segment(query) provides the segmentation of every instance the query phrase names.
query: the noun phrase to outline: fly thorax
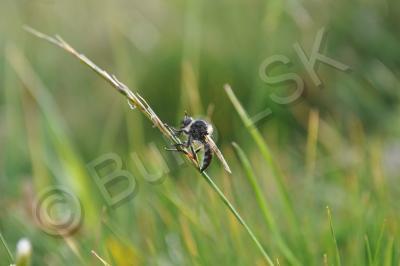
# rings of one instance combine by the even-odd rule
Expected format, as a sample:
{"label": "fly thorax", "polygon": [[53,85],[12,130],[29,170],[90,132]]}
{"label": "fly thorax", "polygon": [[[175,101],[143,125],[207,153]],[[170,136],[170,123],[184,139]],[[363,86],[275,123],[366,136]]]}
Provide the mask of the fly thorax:
{"label": "fly thorax", "polygon": [[196,120],[191,124],[189,134],[194,140],[203,141],[205,138],[209,133],[208,123],[202,120]]}

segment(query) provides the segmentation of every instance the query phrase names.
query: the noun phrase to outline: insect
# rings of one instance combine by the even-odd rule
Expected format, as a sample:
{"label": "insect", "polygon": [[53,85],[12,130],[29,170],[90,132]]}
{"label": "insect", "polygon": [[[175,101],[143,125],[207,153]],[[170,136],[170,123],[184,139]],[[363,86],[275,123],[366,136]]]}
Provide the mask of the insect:
{"label": "insect", "polygon": [[[197,162],[198,160],[197,154],[203,147],[204,151],[204,154],[200,170],[202,172],[207,169],[211,162],[214,153],[222,163],[224,168],[227,172],[231,173],[230,168],[221,152],[211,137],[213,132],[213,128],[211,124],[210,124],[204,120],[198,119],[194,119],[185,112],[185,116],[181,123],[180,129],[176,129],[167,125],[166,125],[176,137],[180,137],[183,132],[187,137],[187,141],[183,143],[179,144],[175,144],[175,149],[165,149],[171,151],[178,151],[183,152],[187,154],[187,151],[181,147],[190,148],[190,154]],[[200,147],[195,150],[194,145],[196,143],[200,144]]]}

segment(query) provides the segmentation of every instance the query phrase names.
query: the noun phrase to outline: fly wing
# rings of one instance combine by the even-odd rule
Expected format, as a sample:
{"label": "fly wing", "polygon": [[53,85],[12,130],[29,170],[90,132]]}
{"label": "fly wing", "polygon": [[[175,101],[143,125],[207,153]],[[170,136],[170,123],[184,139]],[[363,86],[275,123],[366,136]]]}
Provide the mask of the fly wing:
{"label": "fly wing", "polygon": [[210,147],[214,153],[216,155],[223,165],[224,169],[229,173],[231,174],[232,173],[230,168],[224,157],[219,149],[215,143],[210,136],[207,136],[207,142],[210,146]]}

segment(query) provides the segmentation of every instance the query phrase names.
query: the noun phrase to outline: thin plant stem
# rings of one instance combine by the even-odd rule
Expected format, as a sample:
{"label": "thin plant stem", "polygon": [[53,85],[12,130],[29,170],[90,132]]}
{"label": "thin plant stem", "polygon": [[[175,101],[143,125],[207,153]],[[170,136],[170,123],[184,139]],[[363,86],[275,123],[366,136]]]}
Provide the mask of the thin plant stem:
{"label": "thin plant stem", "polygon": [[365,243],[367,252],[368,264],[368,266],[373,266],[373,261],[371,248],[368,236],[366,235],[365,234],[364,239]]}
{"label": "thin plant stem", "polygon": [[[152,122],[154,127],[158,128],[163,135],[176,144],[180,144],[181,142],[161,120],[146,101],[140,94],[132,92],[126,85],[118,80],[115,75],[110,74],[99,67],[84,55],[78,52],[70,45],[59,36],[52,37],[42,33],[30,27],[26,26],[23,28],[30,33],[57,46],[77,58],[81,62],[90,68],[108,82],[120,93],[126,97],[131,108],[136,108],[141,112]],[[207,173],[203,172],[202,175],[210,186],[215,190],[223,202],[234,215],[239,222],[246,230],[261,252],[268,264],[273,266],[274,264],[257,238],[238,212],[225,196],[216,184],[212,180]],[[185,153],[182,153],[192,164],[198,171],[199,167],[196,159],[191,156],[189,152]]]}
{"label": "thin plant stem", "polygon": [[386,225],[386,219],[382,224],[379,236],[377,242],[374,255],[373,260],[374,265],[378,265],[378,256],[380,252],[381,248],[382,240],[384,233]]}
{"label": "thin plant stem", "polygon": [[13,255],[12,254],[3,236],[1,232],[0,233],[0,240],[2,243],[5,249],[10,261],[10,263],[13,263],[14,261]]}
{"label": "thin plant stem", "polygon": [[273,158],[269,147],[259,131],[258,131],[253,122],[248,116],[245,110],[237,98],[229,84],[225,84],[224,88],[226,93],[231,101],[234,107],[238,113],[245,126],[255,141],[267,165],[271,169],[274,178],[277,183],[277,187],[282,198],[283,203],[288,210],[288,214],[291,216],[289,220],[293,223],[293,228],[298,220],[294,210],[293,204],[290,198],[288,190],[285,183],[283,174]]}
{"label": "thin plant stem", "polygon": [[305,240],[306,238],[303,230],[300,225],[300,220],[295,210],[285,179],[283,172],[273,157],[269,147],[262,135],[256,127],[252,119],[248,115],[229,84],[225,84],[224,88],[226,93],[240,117],[246,128],[258,147],[262,156],[266,163],[266,166],[271,170],[272,176],[277,185],[278,193],[281,198],[285,211],[288,217],[287,221],[288,221],[290,228],[293,228],[299,248],[303,250],[303,252],[307,257],[309,253],[308,246]]}
{"label": "thin plant stem", "polygon": [[292,265],[301,265],[300,261],[296,257],[290,249],[283,238],[279,230],[275,220],[270,210],[270,207],[266,200],[265,196],[264,196],[259,183],[249,160],[244,152],[237,143],[233,142],[232,144],[237,153],[237,154],[245,172],[245,175],[253,190],[256,198],[256,200],[260,207],[263,216],[269,228],[274,235],[275,236],[275,240],[283,255],[287,258],[288,262]]}
{"label": "thin plant stem", "polygon": [[92,255],[98,259],[104,266],[112,266],[108,263],[102,258],[93,250],[91,250]]}
{"label": "thin plant stem", "polygon": [[329,207],[327,206],[326,208],[329,221],[329,222],[331,233],[335,248],[336,261],[336,265],[341,266],[341,262],[339,249],[338,246],[334,229],[332,219],[331,211]]}
{"label": "thin plant stem", "polygon": [[223,202],[233,214],[237,220],[241,223],[248,233],[259,249],[266,260],[270,265],[274,265],[274,264],[269,256],[255,235],[247,224],[235,208],[230,202],[219,188],[211,178],[206,172],[203,172],[202,175],[210,186],[211,186],[218,195]]}

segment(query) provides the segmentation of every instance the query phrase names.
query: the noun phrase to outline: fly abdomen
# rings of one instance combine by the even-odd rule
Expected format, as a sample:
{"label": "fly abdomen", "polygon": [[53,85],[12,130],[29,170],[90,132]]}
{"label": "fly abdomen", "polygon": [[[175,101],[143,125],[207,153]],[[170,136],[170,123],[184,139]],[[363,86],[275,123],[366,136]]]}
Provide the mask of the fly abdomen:
{"label": "fly abdomen", "polygon": [[210,164],[212,160],[212,151],[210,146],[206,141],[204,144],[204,155],[202,165],[200,171],[201,172],[203,172]]}

